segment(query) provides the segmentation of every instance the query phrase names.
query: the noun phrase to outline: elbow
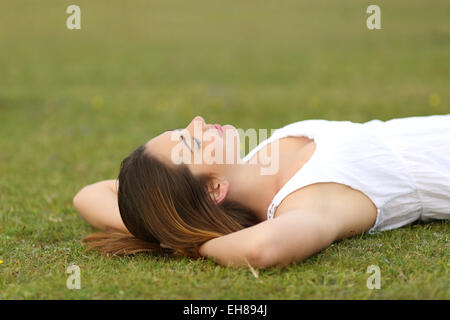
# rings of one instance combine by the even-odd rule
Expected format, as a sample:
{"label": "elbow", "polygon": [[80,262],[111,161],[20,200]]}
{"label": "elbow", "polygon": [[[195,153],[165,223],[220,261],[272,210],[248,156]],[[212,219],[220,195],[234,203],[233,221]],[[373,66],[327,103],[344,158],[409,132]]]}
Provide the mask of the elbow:
{"label": "elbow", "polygon": [[82,210],[84,199],[84,194],[86,190],[87,187],[84,187],[76,194],[72,200],[72,203],[75,208],[79,213],[81,216],[82,214]]}
{"label": "elbow", "polygon": [[72,203],[74,207],[78,210],[79,207],[81,202],[81,197],[82,199],[81,194],[83,189],[79,191],[73,198]]}
{"label": "elbow", "polygon": [[253,245],[249,250],[247,256],[247,260],[251,267],[261,269],[271,267],[278,264],[277,258],[273,251],[269,246],[265,245]]}
{"label": "elbow", "polygon": [[78,213],[80,217],[89,223],[96,228],[101,229],[103,228],[103,225],[99,224],[98,220],[92,211],[92,202],[89,198],[89,186],[85,186],[74,196],[72,201],[73,205]]}
{"label": "elbow", "polygon": [[251,267],[256,268],[264,268],[266,267],[265,262],[265,256],[263,259],[263,252],[261,248],[256,246],[254,246],[249,249],[247,256],[246,254],[246,261]]}
{"label": "elbow", "polygon": [[81,201],[80,192],[78,192],[74,197],[72,201],[73,206],[77,209],[78,212],[79,210],[80,203]]}

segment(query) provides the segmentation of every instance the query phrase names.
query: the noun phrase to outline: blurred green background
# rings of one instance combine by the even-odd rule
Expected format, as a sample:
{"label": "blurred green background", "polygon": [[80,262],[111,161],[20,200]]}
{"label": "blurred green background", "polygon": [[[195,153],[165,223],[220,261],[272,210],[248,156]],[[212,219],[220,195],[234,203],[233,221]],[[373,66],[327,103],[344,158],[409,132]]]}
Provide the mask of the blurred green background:
{"label": "blurred green background", "polygon": [[[244,298],[292,299],[303,298],[449,298],[448,259],[442,250],[448,247],[448,224],[409,227],[386,234],[341,242],[332,248],[283,272],[268,273],[263,286],[246,271],[232,271],[207,263],[150,260],[145,257],[106,260],[93,253],[85,254],[77,240],[94,230],[77,216],[71,202],[76,192],[86,184],[117,176],[120,161],[137,146],[164,130],[184,126],[196,115],[202,115],[208,122],[233,125],[239,128],[278,128],[288,123],[305,119],[349,120],[358,122],[399,117],[450,113],[450,4],[449,0],[371,1],[199,1],[105,1],[25,1],[1,0],[0,5],[0,237],[0,298]],[[372,291],[365,288],[365,268],[370,264],[386,264],[383,259],[390,261],[385,290]],[[65,288],[65,269],[68,263],[78,263],[82,269],[84,290],[73,292]],[[66,9],[71,3],[81,7],[81,30],[68,30]],[[368,30],[366,9],[372,3],[381,7],[381,30]],[[133,277],[160,279],[131,285]]]}

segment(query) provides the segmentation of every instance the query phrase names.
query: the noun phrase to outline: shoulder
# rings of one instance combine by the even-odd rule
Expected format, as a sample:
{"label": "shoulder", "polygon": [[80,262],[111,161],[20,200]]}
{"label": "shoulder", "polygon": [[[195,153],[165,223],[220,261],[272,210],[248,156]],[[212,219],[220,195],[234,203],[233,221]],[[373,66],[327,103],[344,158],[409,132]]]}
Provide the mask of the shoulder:
{"label": "shoulder", "polygon": [[367,195],[346,185],[338,183],[316,183],[301,188],[288,195],[281,203],[278,207],[275,213],[275,219],[279,216],[287,212],[295,211],[299,214],[306,212],[324,217],[339,226],[339,238],[345,238],[360,234],[368,230],[375,224],[377,213],[377,208]]}

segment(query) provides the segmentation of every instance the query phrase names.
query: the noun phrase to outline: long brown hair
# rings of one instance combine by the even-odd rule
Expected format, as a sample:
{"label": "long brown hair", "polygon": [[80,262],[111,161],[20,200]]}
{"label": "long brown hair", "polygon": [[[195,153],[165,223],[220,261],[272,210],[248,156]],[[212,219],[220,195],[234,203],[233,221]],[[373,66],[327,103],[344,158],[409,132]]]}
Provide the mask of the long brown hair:
{"label": "long brown hair", "polygon": [[[130,234],[110,231],[92,234],[81,240],[91,249],[96,249],[108,256],[115,255],[127,255],[142,252],[149,252],[155,254],[179,254],[194,258],[201,257],[198,250],[201,245],[211,239],[249,227],[259,222],[254,213],[244,205],[230,200],[224,200],[218,205],[212,200],[207,190],[208,184],[211,180],[212,176],[194,176],[186,165],[166,165],[157,158],[145,151],[145,145],[142,145],[122,161],[118,178],[119,182],[118,191],[118,204],[121,217]],[[160,247],[161,242],[171,248]]]}

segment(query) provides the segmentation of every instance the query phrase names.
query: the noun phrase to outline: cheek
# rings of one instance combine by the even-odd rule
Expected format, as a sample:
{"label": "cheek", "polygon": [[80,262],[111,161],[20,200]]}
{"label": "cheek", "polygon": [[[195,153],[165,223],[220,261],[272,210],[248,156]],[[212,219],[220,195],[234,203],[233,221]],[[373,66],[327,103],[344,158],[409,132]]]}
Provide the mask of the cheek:
{"label": "cheek", "polygon": [[224,155],[227,155],[228,159],[232,159],[235,161],[240,158],[240,143],[239,136],[235,133],[237,132],[230,132],[230,134],[224,137],[222,149],[223,148]]}
{"label": "cheek", "polygon": [[194,176],[207,175],[216,174],[216,175],[220,173],[220,165],[212,164],[207,165],[209,164],[201,163],[203,164],[192,164],[188,165],[189,168],[191,172]]}
{"label": "cheek", "polygon": [[191,173],[195,176],[197,176],[203,174],[202,170],[201,165],[195,164],[187,164],[188,167]]}
{"label": "cheek", "polygon": [[209,163],[212,163],[213,160],[220,161],[221,156],[225,151],[225,145],[222,138],[216,135],[209,137],[207,141],[204,141],[202,145],[203,147],[202,149],[204,154],[204,158],[211,158]]}

